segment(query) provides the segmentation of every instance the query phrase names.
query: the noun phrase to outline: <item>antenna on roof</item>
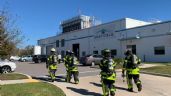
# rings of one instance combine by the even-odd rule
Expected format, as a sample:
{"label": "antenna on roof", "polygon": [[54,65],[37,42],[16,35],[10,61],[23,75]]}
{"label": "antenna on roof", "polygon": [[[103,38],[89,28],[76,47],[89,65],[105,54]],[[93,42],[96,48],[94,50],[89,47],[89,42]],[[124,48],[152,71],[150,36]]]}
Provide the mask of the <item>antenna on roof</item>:
{"label": "antenna on roof", "polygon": [[78,15],[81,15],[82,13],[80,8],[78,8]]}

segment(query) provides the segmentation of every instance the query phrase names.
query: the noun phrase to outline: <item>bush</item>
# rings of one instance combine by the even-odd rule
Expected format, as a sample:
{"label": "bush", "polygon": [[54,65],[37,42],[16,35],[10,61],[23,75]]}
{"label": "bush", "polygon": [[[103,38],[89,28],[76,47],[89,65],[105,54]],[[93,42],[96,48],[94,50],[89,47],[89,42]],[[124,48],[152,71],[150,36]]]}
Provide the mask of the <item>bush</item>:
{"label": "bush", "polygon": [[124,59],[120,58],[114,58],[113,60],[118,64],[123,64],[124,63]]}
{"label": "bush", "polygon": [[113,60],[115,61],[117,65],[116,66],[117,69],[122,68],[123,62],[124,64],[124,59],[120,58],[114,58]]}

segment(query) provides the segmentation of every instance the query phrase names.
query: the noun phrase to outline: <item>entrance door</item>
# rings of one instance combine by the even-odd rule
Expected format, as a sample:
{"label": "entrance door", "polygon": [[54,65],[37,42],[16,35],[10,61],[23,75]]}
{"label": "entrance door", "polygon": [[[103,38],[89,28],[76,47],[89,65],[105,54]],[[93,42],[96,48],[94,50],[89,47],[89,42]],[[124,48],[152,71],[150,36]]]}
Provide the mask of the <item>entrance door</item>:
{"label": "entrance door", "polygon": [[79,58],[79,44],[73,44],[73,51],[76,57]]}
{"label": "entrance door", "polygon": [[136,54],[136,45],[127,45],[127,49],[133,50],[131,51],[133,52],[131,53]]}

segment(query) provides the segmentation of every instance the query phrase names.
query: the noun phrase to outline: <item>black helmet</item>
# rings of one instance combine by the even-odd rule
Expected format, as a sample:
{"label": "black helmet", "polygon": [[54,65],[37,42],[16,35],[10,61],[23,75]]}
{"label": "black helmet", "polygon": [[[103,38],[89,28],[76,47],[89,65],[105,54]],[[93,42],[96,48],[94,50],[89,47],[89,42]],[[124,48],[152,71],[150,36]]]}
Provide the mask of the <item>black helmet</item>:
{"label": "black helmet", "polygon": [[108,49],[104,49],[104,51],[102,52],[106,53],[110,53],[112,52]]}
{"label": "black helmet", "polygon": [[72,51],[70,51],[69,55],[72,56],[74,56],[74,52]]}
{"label": "black helmet", "polygon": [[72,51],[70,51],[70,54],[74,54],[74,52]]}
{"label": "black helmet", "polygon": [[111,55],[111,51],[108,49],[104,49],[103,51],[103,55],[106,57],[110,57]]}
{"label": "black helmet", "polygon": [[67,50],[66,53],[66,55],[69,55],[71,51],[69,50]]}
{"label": "black helmet", "polygon": [[131,55],[132,53],[132,51],[131,50],[127,50],[125,53],[125,55]]}

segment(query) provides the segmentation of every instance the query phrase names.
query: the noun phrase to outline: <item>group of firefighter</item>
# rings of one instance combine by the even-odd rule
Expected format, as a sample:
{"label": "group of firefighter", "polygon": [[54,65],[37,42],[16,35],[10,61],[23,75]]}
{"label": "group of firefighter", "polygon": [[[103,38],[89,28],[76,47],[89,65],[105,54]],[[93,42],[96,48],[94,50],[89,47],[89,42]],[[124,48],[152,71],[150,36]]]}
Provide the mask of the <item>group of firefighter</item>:
{"label": "group of firefighter", "polygon": [[[102,86],[103,96],[115,96],[116,89],[114,84],[116,79],[116,70],[115,72],[116,62],[115,63],[114,58],[111,57],[111,51],[108,49],[104,49],[103,52],[103,58],[100,63],[99,66],[101,70],[101,72],[100,73]],[[142,86],[141,82],[139,78],[140,77],[139,73],[140,69],[139,70],[139,65],[141,62],[141,60],[134,54],[133,54],[131,50],[126,50],[125,55],[122,71],[122,76],[123,78],[126,77],[127,84],[128,86],[128,90],[129,92],[133,92],[133,86],[132,79],[134,79],[134,81],[137,87],[139,92],[142,90]],[[67,49],[66,54],[63,60],[66,68],[66,77],[65,81],[69,83],[71,83],[72,74],[75,82],[73,83],[78,84],[79,82],[78,74],[79,76],[78,66],[77,66],[79,63],[77,58],[72,51],[68,50]],[[54,82],[56,78],[55,75],[56,70],[57,72],[57,65],[61,62],[58,62],[58,59],[56,53],[56,51],[53,47],[51,50],[51,54],[47,59],[47,64],[46,64],[49,71],[49,74],[51,78],[51,81]]]}

